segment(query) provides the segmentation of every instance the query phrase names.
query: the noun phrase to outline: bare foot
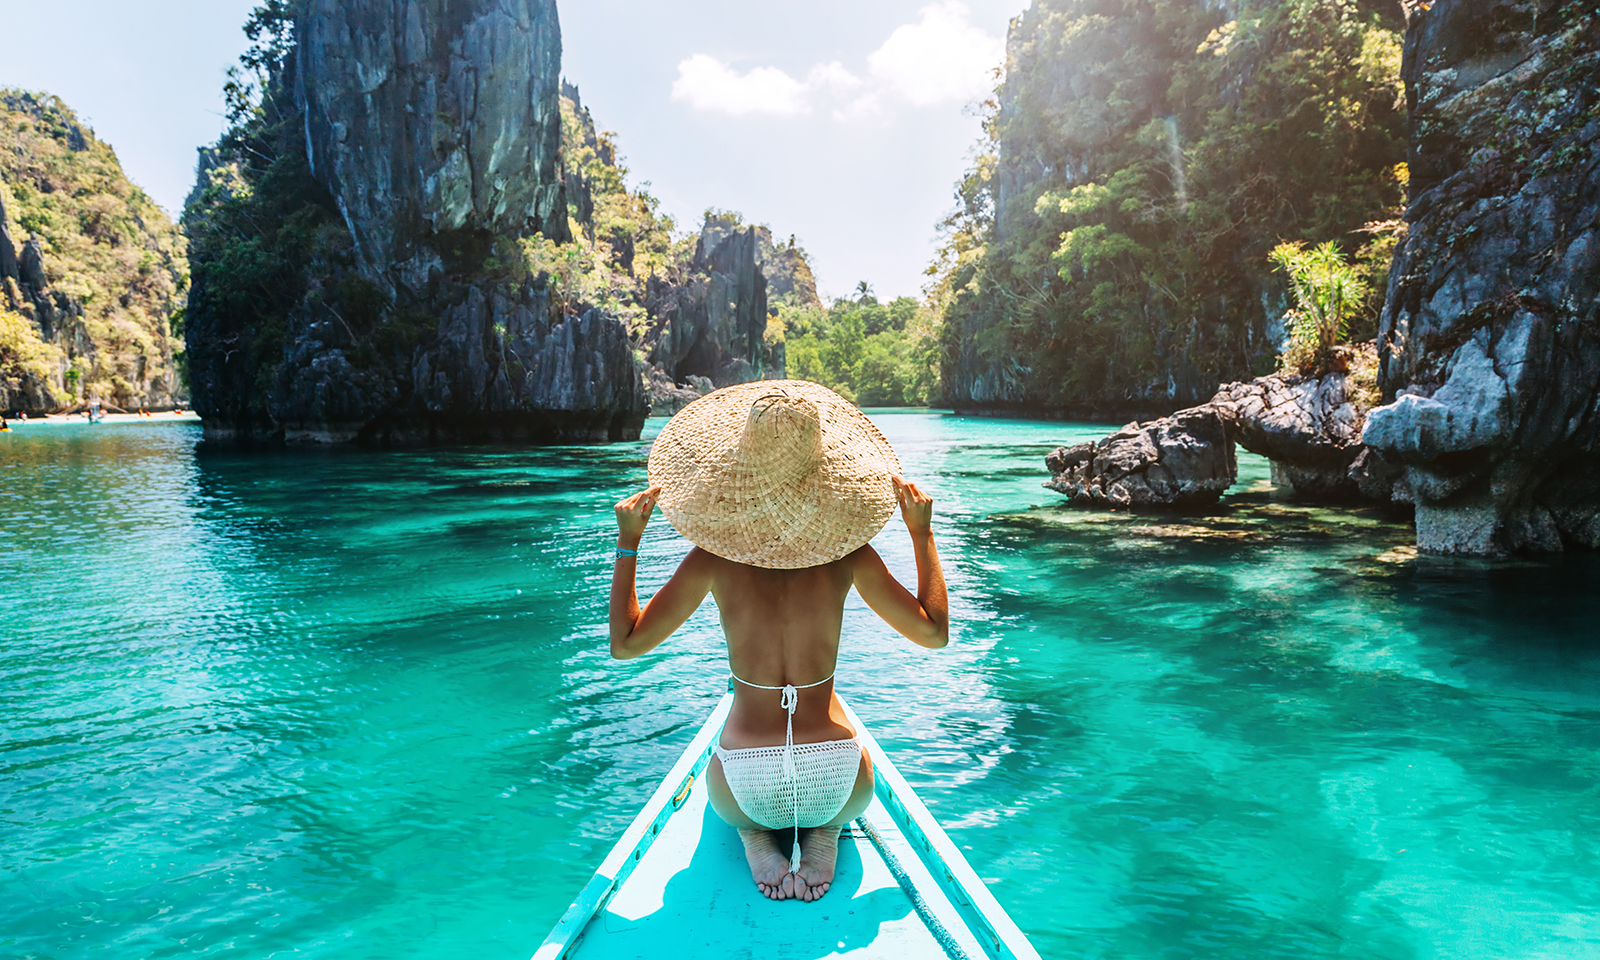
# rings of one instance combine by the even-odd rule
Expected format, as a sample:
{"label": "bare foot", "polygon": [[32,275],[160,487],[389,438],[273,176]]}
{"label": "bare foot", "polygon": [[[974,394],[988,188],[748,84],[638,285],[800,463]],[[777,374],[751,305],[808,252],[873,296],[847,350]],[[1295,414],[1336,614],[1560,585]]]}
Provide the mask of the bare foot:
{"label": "bare foot", "polygon": [[795,897],[808,902],[820,899],[828,890],[834,877],[836,859],[841,826],[825,826],[813,829],[805,837],[802,846],[802,857],[799,868],[795,876]]}
{"label": "bare foot", "polygon": [[770,899],[777,900],[789,899],[796,895],[793,875],[788,872],[788,859],[779,852],[771,831],[763,829],[738,829],[738,833],[742,841],[752,876],[759,890]]}

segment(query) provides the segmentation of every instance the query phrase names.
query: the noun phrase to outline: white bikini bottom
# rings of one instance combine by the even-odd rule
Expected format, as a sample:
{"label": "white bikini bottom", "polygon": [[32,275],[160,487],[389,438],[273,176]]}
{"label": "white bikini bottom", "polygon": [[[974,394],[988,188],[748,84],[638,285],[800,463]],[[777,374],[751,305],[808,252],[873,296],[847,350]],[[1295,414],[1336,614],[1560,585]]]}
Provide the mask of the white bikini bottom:
{"label": "white bikini bottom", "polygon": [[787,713],[785,745],[728,750],[718,745],[715,750],[731,793],[741,810],[753,821],[771,830],[793,827],[793,844],[789,872],[797,872],[801,858],[798,830],[825,825],[839,815],[852,793],[862,759],[862,747],[856,738],[803,744],[794,744],[793,725],[799,690],[818,687],[833,679],[833,675],[810,684],[773,686],[752,683],[732,674],[733,680],[755,689],[781,691],[780,708]]}
{"label": "white bikini bottom", "polygon": [[715,748],[726,782],[741,810],[753,821],[771,830],[795,828],[797,838],[791,858],[791,871],[799,867],[798,829],[825,825],[838,816],[854,790],[862,758],[862,747],[856,738],[843,740],[738,749]]}

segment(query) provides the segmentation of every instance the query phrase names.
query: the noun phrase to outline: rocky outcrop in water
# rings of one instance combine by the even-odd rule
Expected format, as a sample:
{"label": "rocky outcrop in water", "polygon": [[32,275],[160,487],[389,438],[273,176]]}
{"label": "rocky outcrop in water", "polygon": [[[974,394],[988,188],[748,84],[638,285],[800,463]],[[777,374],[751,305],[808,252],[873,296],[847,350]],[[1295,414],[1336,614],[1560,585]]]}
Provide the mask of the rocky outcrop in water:
{"label": "rocky outcrop in water", "polygon": [[1380,384],[1386,404],[1369,414],[1362,440],[1385,460],[1402,467],[1415,498],[1418,547],[1426,552],[1484,554],[1561,550],[1564,542],[1600,548],[1600,29],[1600,4],[1589,0],[1441,0],[1414,15],[1406,44],[1404,68],[1413,134],[1407,235],[1395,258],[1380,328]]}
{"label": "rocky outcrop in water", "polygon": [[1099,443],[1059,449],[1046,458],[1053,479],[1045,485],[1089,506],[1209,506],[1236,479],[1233,444],[1271,460],[1275,484],[1303,499],[1329,503],[1374,502],[1384,504],[1409,502],[1409,491],[1402,481],[1402,471],[1378,459],[1359,441],[1371,399],[1374,343],[1337,348],[1328,369],[1318,374],[1272,375],[1223,385],[1209,402],[1148,424],[1131,424]]}
{"label": "rocky outcrop in water", "polygon": [[[1270,459],[1276,484],[1304,498],[1330,503],[1368,501],[1387,503],[1396,501],[1395,483],[1401,472],[1372,456],[1359,439],[1372,403],[1372,373],[1376,360],[1374,342],[1338,348],[1330,369],[1318,374],[1268,376],[1223,385],[1209,403],[1233,424],[1233,435],[1242,448]],[[1402,488],[1398,500],[1408,499]]]}
{"label": "rocky outcrop in water", "polygon": [[1192,508],[1212,505],[1237,478],[1231,423],[1213,405],[1202,405],[1147,423],[1131,423],[1102,440],[1058,448],[1045,458],[1052,477],[1044,486],[1068,497],[1074,505],[1121,508],[1162,507]]}
{"label": "rocky outcrop in water", "polygon": [[[189,331],[195,399],[210,438],[328,441],[606,441],[638,436],[648,404],[642,373],[626,325],[596,308],[553,296],[547,274],[527,274],[521,240],[568,240],[568,209],[560,170],[559,29],[554,0],[468,0],[442,5],[415,0],[313,0],[296,11],[293,48],[278,65],[266,102],[284,112],[289,91],[295,113],[282,120],[271,111],[225,138],[186,217],[195,241],[195,287]],[[237,234],[271,224],[257,247],[272,250],[293,294],[268,308],[238,301]],[[253,137],[271,150],[238,149]],[[250,153],[276,157],[265,168]]]}

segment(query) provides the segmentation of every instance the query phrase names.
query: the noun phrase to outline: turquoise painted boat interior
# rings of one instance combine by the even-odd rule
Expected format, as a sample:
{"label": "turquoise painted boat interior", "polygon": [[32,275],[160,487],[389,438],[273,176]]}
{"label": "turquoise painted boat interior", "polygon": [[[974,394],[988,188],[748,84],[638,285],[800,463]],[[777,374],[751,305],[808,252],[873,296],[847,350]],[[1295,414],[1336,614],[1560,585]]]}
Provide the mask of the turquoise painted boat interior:
{"label": "turquoise painted boat interior", "polygon": [[825,896],[816,902],[767,900],[754,886],[737,833],[714,813],[708,802],[703,773],[733,696],[727,694],[535,956],[535,960],[609,960],[663,956],[703,958],[767,957],[806,960],[828,957],[870,958],[1034,960],[1039,956],[991,896],[853,712],[845,708],[874,762],[877,789],[870,807],[842,834],[834,882]]}

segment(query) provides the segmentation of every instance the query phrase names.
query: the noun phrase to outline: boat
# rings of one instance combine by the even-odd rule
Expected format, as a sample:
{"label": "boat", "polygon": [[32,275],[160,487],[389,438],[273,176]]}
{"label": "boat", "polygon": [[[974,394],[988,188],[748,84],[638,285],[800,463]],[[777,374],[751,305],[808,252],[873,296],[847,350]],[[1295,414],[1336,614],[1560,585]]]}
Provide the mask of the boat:
{"label": "boat", "polygon": [[876,768],[871,806],[841,836],[835,879],[826,895],[815,903],[767,900],[752,882],[739,837],[710,808],[703,777],[734,696],[726,695],[533,956],[535,960],[616,960],[620,958],[820,958],[827,957],[974,960],[1036,960],[1040,956],[986,887],[847,703],[844,710]]}

